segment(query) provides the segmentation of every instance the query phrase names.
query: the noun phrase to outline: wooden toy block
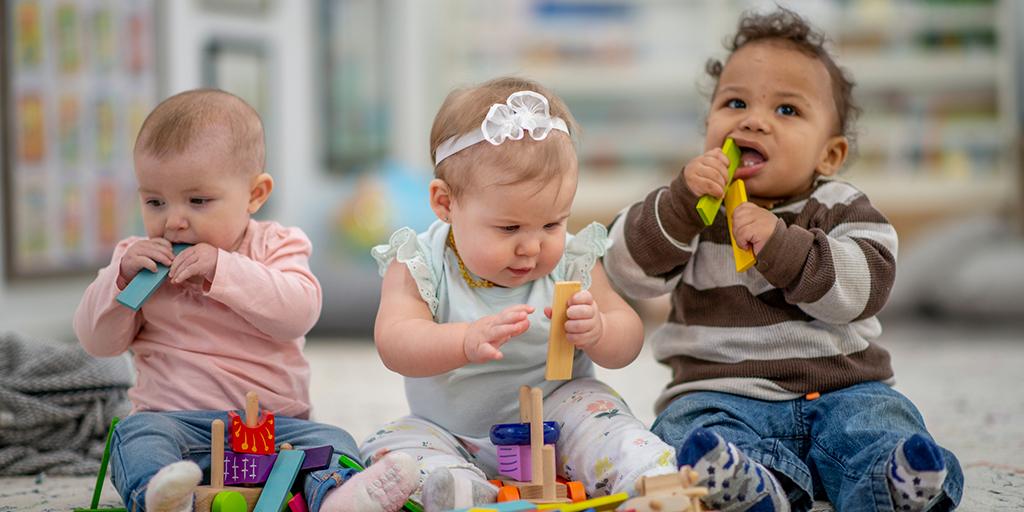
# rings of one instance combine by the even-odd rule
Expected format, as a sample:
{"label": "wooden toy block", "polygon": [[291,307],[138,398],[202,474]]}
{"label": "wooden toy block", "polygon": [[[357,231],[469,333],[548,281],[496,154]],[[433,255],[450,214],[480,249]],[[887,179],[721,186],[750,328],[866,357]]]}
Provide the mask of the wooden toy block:
{"label": "wooden toy block", "polygon": [[537,510],[549,510],[561,512],[580,512],[589,510],[593,510],[599,512],[607,512],[614,511],[618,505],[629,499],[628,493],[618,493],[616,494],[599,497],[569,504],[545,504],[537,505]]}
{"label": "wooden toy block", "polygon": [[300,493],[294,496],[288,501],[287,505],[290,512],[308,512],[308,508],[305,500],[302,494]]}
{"label": "wooden toy block", "polygon": [[530,481],[532,477],[531,471],[532,467],[532,463],[530,445],[515,445],[511,446],[507,445],[497,446],[497,451],[498,473],[503,476],[519,481]]}
{"label": "wooden toy block", "polygon": [[250,512],[254,509],[262,490],[258,488],[228,487],[223,486],[224,448],[224,422],[218,419],[211,422],[211,480],[210,485],[197,487],[195,493],[194,511],[199,512],[235,512],[239,507],[238,497],[245,501],[245,512]]}
{"label": "wooden toy block", "polygon": [[126,512],[126,508],[98,508],[109,460],[111,441],[114,430],[119,421],[119,417],[114,416],[111,421],[106,438],[104,451],[102,455],[101,462],[90,506],[89,508],[76,508],[72,510],[75,512]]}
{"label": "wooden toy block", "polygon": [[[700,217],[706,226],[712,225],[723,200],[710,195],[704,195],[699,200],[696,208]],[[731,184],[735,171],[739,164],[741,156],[741,151],[737,148],[733,139],[727,138],[722,147],[722,151],[729,159],[728,173],[727,177],[726,188]]]}
{"label": "wooden toy block", "polygon": [[531,480],[533,484],[542,484],[543,476],[543,458],[541,453],[543,446],[543,429],[542,425],[543,415],[543,398],[541,389],[535,387],[530,389],[530,399],[529,420],[531,428],[530,436],[531,456]]}
{"label": "wooden toy block", "polygon": [[216,494],[211,505],[211,512],[246,512],[248,509],[248,504],[242,494],[236,491],[226,491]]}
{"label": "wooden toy block", "polygon": [[[249,484],[258,484],[266,481],[277,458],[277,454],[268,455],[244,453],[237,453],[228,450],[224,455],[224,463],[221,469],[224,474],[224,484],[228,485]],[[328,467],[333,453],[333,448],[329,445],[302,450],[307,454],[299,470],[308,471],[322,469]]]}
{"label": "wooden toy block", "polygon": [[[142,305],[165,281],[169,272],[169,267],[157,263],[157,272],[146,269],[141,269],[122,291],[115,297],[118,302],[134,311],[138,311]],[[173,244],[172,250],[176,256],[191,245],[187,244]]]}
{"label": "wooden toy block", "polygon": [[747,197],[743,180],[737,179],[728,187],[725,199],[728,225],[735,263],[737,272],[744,272],[756,264],[756,258],[752,250],[740,248],[737,244],[733,231],[733,212],[739,205],[747,201]]}
{"label": "wooden toy block", "polygon": [[233,410],[228,413],[230,422],[231,442],[232,450],[237,453],[248,453],[269,455],[274,453],[275,442],[274,419],[273,413],[265,410],[263,416],[259,417],[258,397],[253,391],[246,394],[247,401],[245,411],[246,416],[244,421]]}
{"label": "wooden toy block", "polygon": [[255,508],[253,512],[279,512],[286,501],[288,493],[298,474],[305,456],[304,451],[292,450],[287,450],[279,453],[276,461],[266,482]]}
{"label": "wooden toy block", "polygon": [[537,506],[530,502],[523,500],[512,501],[478,506],[453,510],[449,512],[527,512],[537,510]]}
{"label": "wooden toy block", "polygon": [[[217,497],[222,494],[237,493],[245,502],[246,507],[245,512],[252,512],[257,502],[262,491],[262,488],[232,487],[215,488],[210,486],[198,486],[195,491],[194,512],[214,512],[213,508]],[[223,501],[221,506],[232,506],[235,502],[233,498],[231,501],[225,504]]]}
{"label": "wooden toy block", "polygon": [[621,510],[678,512],[702,512],[703,508],[699,498],[708,495],[708,488],[696,486],[698,475],[690,466],[685,466],[675,473],[655,476],[641,477],[635,484],[639,496],[628,501],[622,506]]}
{"label": "wooden toy block", "polygon": [[[530,446],[530,481],[498,480],[491,480],[498,488],[497,502],[509,502],[519,500],[526,500],[536,503],[562,503],[583,501],[587,498],[581,482],[556,482],[555,446],[544,444],[543,411],[543,397],[541,389],[522,386],[519,394],[521,419],[529,422]],[[524,455],[520,460],[520,467],[524,464]]]}
{"label": "wooden toy block", "polygon": [[567,341],[565,330],[566,314],[568,300],[581,289],[581,283],[577,281],[555,282],[554,298],[552,304],[552,314],[550,328],[546,371],[545,380],[571,380],[575,347]]}

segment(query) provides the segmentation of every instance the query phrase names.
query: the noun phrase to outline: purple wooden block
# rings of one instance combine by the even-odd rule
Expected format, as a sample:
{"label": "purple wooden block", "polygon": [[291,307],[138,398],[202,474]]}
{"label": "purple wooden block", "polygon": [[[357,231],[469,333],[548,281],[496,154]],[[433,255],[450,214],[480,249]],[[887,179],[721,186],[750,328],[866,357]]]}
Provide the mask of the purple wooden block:
{"label": "purple wooden block", "polygon": [[[256,484],[265,482],[277,458],[277,454],[266,455],[238,453],[225,449],[224,456],[224,485],[251,484]],[[303,450],[306,454],[300,470],[304,471],[328,468],[333,451],[331,446],[327,445]]]}
{"label": "purple wooden block", "polygon": [[527,482],[531,481],[532,473],[531,454],[530,445],[503,445],[497,447],[498,473],[520,482]]}

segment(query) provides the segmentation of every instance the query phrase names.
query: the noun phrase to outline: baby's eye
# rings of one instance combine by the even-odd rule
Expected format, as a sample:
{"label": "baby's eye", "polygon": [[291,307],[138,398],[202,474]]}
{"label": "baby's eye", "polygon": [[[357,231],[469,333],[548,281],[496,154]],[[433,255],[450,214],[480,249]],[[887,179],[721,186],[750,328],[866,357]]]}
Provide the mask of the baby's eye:
{"label": "baby's eye", "polygon": [[499,227],[499,229],[505,232],[509,233],[513,233],[517,231],[518,231],[519,227],[518,225],[510,225],[508,226],[503,226]]}
{"label": "baby's eye", "polygon": [[796,116],[798,113],[796,108],[791,105],[780,105],[776,110],[776,112],[784,116]]}
{"label": "baby's eye", "polygon": [[206,198],[202,198],[194,197],[190,199],[190,203],[194,205],[203,205],[210,201]]}
{"label": "baby's eye", "polygon": [[551,223],[545,224],[544,229],[549,230],[555,229],[556,228],[560,226],[562,224],[559,222],[554,222],[556,223]]}
{"label": "baby's eye", "polygon": [[725,106],[728,108],[737,109],[742,109],[746,108],[746,104],[743,100],[737,99],[731,99],[725,102]]}
{"label": "baby's eye", "polygon": [[162,206],[163,204],[164,203],[160,200],[156,199],[148,199],[145,201],[145,205],[156,208]]}

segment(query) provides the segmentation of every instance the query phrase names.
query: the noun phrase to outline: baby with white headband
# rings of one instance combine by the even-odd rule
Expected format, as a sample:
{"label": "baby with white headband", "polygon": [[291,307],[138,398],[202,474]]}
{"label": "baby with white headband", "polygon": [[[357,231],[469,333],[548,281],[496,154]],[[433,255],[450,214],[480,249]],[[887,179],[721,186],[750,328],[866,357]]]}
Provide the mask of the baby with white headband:
{"label": "baby with white headband", "polygon": [[[404,227],[372,251],[384,278],[374,340],[386,367],[404,375],[411,414],[392,422],[365,440],[360,452],[365,459],[384,450],[408,452],[420,461],[421,497],[428,512],[494,502],[497,489],[486,481],[497,474],[496,450],[487,436],[493,424],[518,422],[518,386],[540,386],[544,396],[544,419],[562,424],[557,447],[557,473],[566,479],[583,481],[589,497],[633,490],[636,478],[675,471],[675,451],[649,432],[611,388],[593,378],[593,363],[616,369],[631,363],[642,348],[643,332],[639,317],[612,289],[599,260],[607,248],[607,230],[597,222],[572,235],[565,231],[577,187],[579,169],[572,135],[576,123],[562,100],[535,82],[504,77],[449,94],[435,118],[430,139],[436,177],[429,186],[430,204],[439,219],[421,234]],[[584,288],[569,299],[565,327],[568,339],[576,348],[572,377],[568,382],[544,380],[552,299],[555,281],[580,280]]]}

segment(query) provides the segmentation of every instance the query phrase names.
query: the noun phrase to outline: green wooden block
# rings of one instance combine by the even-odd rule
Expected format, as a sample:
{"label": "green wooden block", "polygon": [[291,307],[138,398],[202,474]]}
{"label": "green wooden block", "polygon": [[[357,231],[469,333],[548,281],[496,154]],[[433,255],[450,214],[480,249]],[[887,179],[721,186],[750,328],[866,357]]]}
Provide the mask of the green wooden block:
{"label": "green wooden block", "polygon": [[[709,195],[705,195],[700,198],[696,207],[699,215],[706,226],[710,226],[713,222],[724,198],[719,198]],[[722,148],[723,153],[729,158],[728,175],[726,189],[732,181],[734,173],[739,164],[741,153],[731,138],[727,138]]]}
{"label": "green wooden block", "polygon": [[[117,296],[116,300],[123,305],[135,311],[137,311],[153,292],[161,286],[166,279],[169,271],[169,267],[158,264],[156,273],[146,269],[142,269]],[[173,253],[177,255],[191,245],[187,244],[174,244],[172,248]]]}

